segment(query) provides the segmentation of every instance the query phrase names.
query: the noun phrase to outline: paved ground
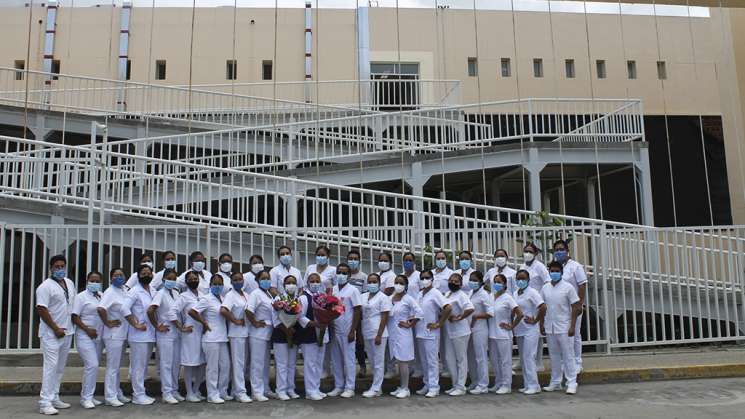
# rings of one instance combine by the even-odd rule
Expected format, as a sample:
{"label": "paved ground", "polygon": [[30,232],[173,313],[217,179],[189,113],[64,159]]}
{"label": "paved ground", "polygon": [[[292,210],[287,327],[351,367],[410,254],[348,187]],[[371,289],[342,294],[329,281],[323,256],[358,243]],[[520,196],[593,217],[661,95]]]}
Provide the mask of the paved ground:
{"label": "paved ground", "polygon": [[[580,386],[577,396],[568,396],[561,393],[544,393],[530,397],[515,393],[505,396],[488,395],[454,398],[443,396],[434,400],[416,396],[406,400],[398,400],[388,397],[373,399],[329,399],[319,402],[300,400],[286,402],[274,401],[244,405],[232,402],[219,406],[204,404],[183,404],[172,406],[157,404],[146,407],[129,405],[118,409],[103,407],[92,410],[83,410],[75,403],[70,410],[62,411],[60,417],[77,418],[131,418],[146,419],[206,417],[220,418],[245,417],[279,417],[291,419],[310,417],[367,419],[392,417],[409,419],[464,418],[472,419],[519,418],[688,418],[696,419],[742,418],[745,410],[745,378],[709,379],[590,385]],[[0,417],[19,419],[40,417],[36,409],[36,397],[0,397]],[[71,403],[78,401],[73,395],[64,398]]]}

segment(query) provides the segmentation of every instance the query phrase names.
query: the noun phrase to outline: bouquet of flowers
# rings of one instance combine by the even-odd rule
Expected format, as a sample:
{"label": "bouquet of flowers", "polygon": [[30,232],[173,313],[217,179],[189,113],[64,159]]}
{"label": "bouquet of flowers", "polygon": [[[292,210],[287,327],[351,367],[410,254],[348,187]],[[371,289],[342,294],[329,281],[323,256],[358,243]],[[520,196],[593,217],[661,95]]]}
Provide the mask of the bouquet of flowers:
{"label": "bouquet of flowers", "polygon": [[315,321],[319,324],[320,332],[318,335],[318,345],[322,346],[325,333],[330,323],[344,313],[345,309],[340,298],[324,293],[320,293],[312,297],[312,304]]}
{"label": "bouquet of flowers", "polygon": [[[297,318],[302,311],[302,307],[299,301],[296,297],[287,295],[281,295],[276,297],[272,304],[277,313],[279,319],[286,329],[292,328],[297,322]],[[292,338],[291,334],[287,334],[287,342],[290,347],[292,347]]]}

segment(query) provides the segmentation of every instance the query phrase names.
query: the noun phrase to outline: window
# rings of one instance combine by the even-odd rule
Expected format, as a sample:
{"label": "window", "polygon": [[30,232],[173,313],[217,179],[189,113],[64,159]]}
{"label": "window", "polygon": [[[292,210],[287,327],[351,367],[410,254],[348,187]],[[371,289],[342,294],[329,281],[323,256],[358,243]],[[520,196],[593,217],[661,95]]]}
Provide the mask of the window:
{"label": "window", "polygon": [[468,74],[469,77],[476,77],[478,74],[478,65],[477,58],[473,57],[469,57],[468,60],[467,64]]}
{"label": "window", "polygon": [[540,58],[534,58],[533,61],[533,65],[534,77],[538,78],[542,78],[543,76],[543,60]]}
{"label": "window", "polygon": [[262,80],[272,80],[273,74],[273,64],[271,60],[264,60],[262,63]]}
{"label": "window", "polygon": [[[59,60],[52,60],[51,69],[50,73],[56,74],[60,74],[60,71],[61,65]],[[57,80],[60,78],[57,76],[52,76],[52,80]]]}
{"label": "window", "polygon": [[15,72],[15,80],[24,80],[24,75],[25,65],[25,61],[23,60],[15,60],[14,64],[14,68],[17,70],[21,70]]}
{"label": "window", "polygon": [[575,63],[574,59],[566,59],[565,62],[565,67],[566,77],[567,79],[571,79],[575,78],[576,74],[575,73]]}
{"label": "window", "polygon": [[131,80],[131,60],[128,59],[126,62],[125,75],[125,80]]}
{"label": "window", "polygon": [[501,73],[502,77],[511,77],[511,59],[509,58],[501,58]]}
{"label": "window", "polygon": [[597,78],[600,79],[604,79],[607,77],[606,66],[606,61],[604,60],[596,60],[596,68]]}
{"label": "window", "polygon": [[636,61],[632,60],[628,60],[630,61],[627,61],[627,71],[628,79],[636,79],[637,77],[637,72]]}
{"label": "window", "polygon": [[156,80],[165,80],[167,74],[166,70],[167,70],[166,60],[156,60],[155,77]]}
{"label": "window", "polygon": [[237,78],[237,61],[235,60],[227,60],[226,65],[226,79],[229,80],[236,80]]}
{"label": "window", "polygon": [[667,79],[667,76],[666,65],[665,61],[657,61],[657,70],[658,78],[659,80],[663,80]]}

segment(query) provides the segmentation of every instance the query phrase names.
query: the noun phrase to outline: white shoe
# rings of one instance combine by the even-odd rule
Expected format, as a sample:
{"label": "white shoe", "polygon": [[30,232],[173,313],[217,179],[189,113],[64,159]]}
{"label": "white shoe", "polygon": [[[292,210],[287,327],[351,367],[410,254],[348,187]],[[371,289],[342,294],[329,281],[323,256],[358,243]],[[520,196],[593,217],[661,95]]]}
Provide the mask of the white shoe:
{"label": "white shoe", "polygon": [[171,395],[167,395],[162,397],[162,400],[164,403],[174,405],[179,403],[180,402]]}
{"label": "white shoe", "polygon": [[104,403],[100,401],[94,398],[90,400],[93,402],[94,406],[99,406],[103,404]]}
{"label": "white shoe", "polygon": [[180,402],[182,402],[186,400],[184,396],[183,396],[178,392],[176,392],[172,394],[173,397]]}
{"label": "white shoe", "polygon": [[131,401],[131,399],[123,395],[118,395],[117,398],[118,401],[124,404],[132,402]]}
{"label": "white shoe", "polygon": [[355,394],[354,390],[348,390],[350,389],[343,391],[340,395],[340,397],[345,398],[351,398],[355,396]]}
{"label": "white shoe", "polygon": [[460,389],[456,389],[449,393],[450,396],[461,396],[466,394],[466,392],[464,390]]}
{"label": "white shoe", "polygon": [[576,384],[574,385],[567,386],[566,393],[567,394],[571,395],[575,395],[577,392],[577,386]]}
{"label": "white shoe", "polygon": [[327,393],[321,392],[317,393],[324,399],[328,397]]}
{"label": "white shoe", "polygon": [[432,391],[428,391],[425,395],[426,398],[433,398],[438,397],[439,393],[439,392]]}
{"label": "white shoe", "polygon": [[541,392],[540,388],[533,388],[531,389],[526,389],[523,393],[523,394],[528,395],[532,395],[537,394]]}
{"label": "white shoe", "polygon": [[266,391],[264,395],[268,398],[271,399],[276,399],[278,398],[278,394],[269,390],[270,391]]}
{"label": "white shoe", "polygon": [[132,403],[138,405],[151,405],[153,404],[155,400],[149,397],[146,397],[142,399],[133,399]]}
{"label": "white shoe", "polygon": [[398,386],[395,390],[389,393],[390,396],[397,396],[397,395],[402,389],[399,387]]}
{"label": "white shoe", "polygon": [[66,403],[58,399],[52,401],[52,406],[56,409],[67,409],[71,407],[72,406],[68,403]]}
{"label": "white shoe", "polygon": [[493,393],[491,392],[496,392],[498,389],[499,388],[498,385],[494,385],[494,386],[488,388],[487,391],[488,392]]}
{"label": "white shoe", "polygon": [[312,394],[306,394],[305,398],[309,400],[315,401],[319,401],[324,399],[324,397],[319,393],[314,393]]}
{"label": "white shoe", "polygon": [[577,367],[577,371],[576,373],[577,375],[581,374],[584,370],[583,365],[582,367],[581,365]]}
{"label": "white shoe", "polygon": [[107,400],[105,401],[105,405],[113,407],[119,407],[124,406],[124,403],[123,403],[117,399],[112,399],[114,400]]}
{"label": "white shoe", "polygon": [[206,397],[200,393],[197,393],[196,396],[202,401],[206,401],[207,399],[207,397]]}
{"label": "white shoe", "polygon": [[510,394],[511,393],[511,389],[507,387],[499,387],[496,391],[495,393],[498,395]]}
{"label": "white shoe", "polygon": [[252,399],[246,394],[242,394],[237,396],[236,395],[235,399],[237,402],[244,403],[251,403],[252,401]]}
{"label": "white shoe", "polygon": [[418,390],[415,393],[418,395],[422,395],[420,396],[426,395],[429,391],[430,390],[426,387],[422,387],[422,388]]}
{"label": "white shoe", "polygon": [[470,390],[469,389],[469,393],[473,395],[477,395],[484,394],[488,392],[488,389],[486,389],[482,387],[476,387]]}
{"label": "white shoe", "polygon": [[48,406],[44,407],[40,407],[39,412],[41,413],[39,414],[50,415],[56,415],[59,413],[57,409],[52,406]]}
{"label": "white shoe", "polygon": [[92,401],[90,400],[85,400],[80,402],[81,406],[85,409],[92,409],[96,407]]}
{"label": "white shoe", "polygon": [[225,400],[219,397],[215,398],[208,398],[207,402],[209,403],[216,404],[224,404],[225,402]]}
{"label": "white shoe", "polygon": [[519,387],[518,392],[522,393],[526,393],[525,392],[527,389],[523,387],[524,388],[520,388]]}
{"label": "white shoe", "polygon": [[362,396],[366,398],[371,398],[378,397],[382,395],[382,392],[378,391],[370,390],[368,390],[364,392],[363,391]]}
{"label": "white shoe", "polygon": [[449,394],[448,395],[457,389],[453,388],[451,388],[447,390],[446,389],[445,394]]}
{"label": "white shoe", "polygon": [[557,391],[562,389],[561,384],[551,384],[548,386],[543,387],[543,391],[550,392]]}
{"label": "white shoe", "polygon": [[269,400],[266,396],[258,394],[254,394],[252,398],[254,400],[258,402],[265,402]]}
{"label": "white shoe", "polygon": [[301,397],[294,391],[288,391],[287,394],[291,399],[298,399]]}
{"label": "white shoe", "polygon": [[332,391],[327,393],[327,396],[330,397],[336,397],[340,395],[345,390],[338,388],[334,388]]}
{"label": "white shoe", "polygon": [[186,400],[187,401],[193,403],[198,403],[202,402],[202,400],[199,396],[195,395],[187,395]]}
{"label": "white shoe", "polygon": [[410,390],[408,389],[401,389],[396,395],[395,397],[399,399],[402,399],[410,397]]}
{"label": "white shoe", "polygon": [[227,395],[222,395],[221,398],[226,401],[230,401],[234,400],[234,397],[231,395],[225,394]]}
{"label": "white shoe", "polygon": [[277,392],[277,398],[280,400],[285,401],[290,400],[290,398],[287,394],[283,392],[279,392],[278,394]]}

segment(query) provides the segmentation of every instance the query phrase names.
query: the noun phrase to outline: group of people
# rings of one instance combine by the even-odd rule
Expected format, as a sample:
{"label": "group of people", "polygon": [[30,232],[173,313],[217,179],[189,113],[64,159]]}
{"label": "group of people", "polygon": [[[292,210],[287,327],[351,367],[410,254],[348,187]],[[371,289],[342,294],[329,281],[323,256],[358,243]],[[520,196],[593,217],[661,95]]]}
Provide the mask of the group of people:
{"label": "group of people", "polygon": [[[292,248],[282,245],[277,251],[278,265],[266,270],[262,256],[251,256],[249,272],[236,272],[231,254],[219,255],[217,273],[208,272],[206,255],[196,250],[189,257],[189,270],[177,273],[175,252],[163,253],[163,269],[155,272],[151,255],[142,255],[138,269],[128,278],[119,267],[108,272],[108,287],[103,291],[103,273],[88,272],[85,290],[79,293],[67,274],[65,257],[53,256],[49,264],[50,276],[36,289],[36,307],[40,317],[39,336],[44,359],[39,413],[52,414],[71,406],[59,399],[59,389],[73,335],[84,366],[80,404],[87,409],[103,404],[118,407],[130,402],[145,406],[156,401],[146,393],[145,382],[150,355],[156,350],[163,403],[176,404],[184,401],[217,403],[299,399],[295,386],[297,355],[302,352],[305,399],[316,400],[337,396],[348,398],[355,396],[358,363],[363,372],[369,364],[373,379],[363,397],[380,397],[384,378],[399,377],[399,387],[389,394],[398,398],[410,397],[410,376],[421,377],[423,384],[415,393],[429,398],[440,395],[441,364],[451,379],[450,396],[488,393],[507,394],[512,391],[512,367],[521,367],[524,385],[519,391],[527,395],[566,388],[568,395],[577,392],[577,375],[582,369],[580,326],[587,279],[584,267],[569,256],[568,244],[561,239],[553,244],[553,259],[547,266],[538,259],[539,250],[533,243],[524,246],[523,262],[516,270],[509,266],[505,249],[495,250],[495,265],[485,273],[475,270],[470,251],[459,252],[456,269],[449,268],[445,251],[435,253],[433,270],[417,270],[415,254],[406,252],[401,259],[402,273],[394,273],[391,253],[379,253],[376,274],[360,272],[360,252],[352,249],[338,266],[330,266],[330,250],[322,245],[315,250],[315,262],[302,273],[293,263]],[[345,310],[328,326],[314,317],[313,299],[323,293],[338,297]],[[276,300],[297,301],[300,307],[296,323],[288,327],[279,317]],[[125,344],[129,347],[129,368],[132,390],[131,398],[124,395],[120,386],[120,370]],[[542,368],[543,336],[547,342],[551,367],[550,383],[541,389],[536,373]],[[105,366],[104,401],[94,399],[98,366]],[[321,376],[333,370],[334,388],[325,393],[321,391]],[[275,389],[270,389],[270,353],[274,353]],[[517,344],[520,365],[512,366],[513,338]],[[179,383],[182,368],[186,395],[180,394]],[[489,367],[496,378],[490,388]],[[206,398],[200,391],[203,382],[207,391]]]}

